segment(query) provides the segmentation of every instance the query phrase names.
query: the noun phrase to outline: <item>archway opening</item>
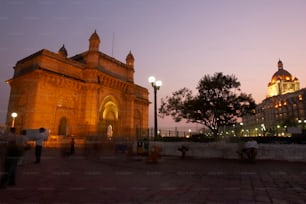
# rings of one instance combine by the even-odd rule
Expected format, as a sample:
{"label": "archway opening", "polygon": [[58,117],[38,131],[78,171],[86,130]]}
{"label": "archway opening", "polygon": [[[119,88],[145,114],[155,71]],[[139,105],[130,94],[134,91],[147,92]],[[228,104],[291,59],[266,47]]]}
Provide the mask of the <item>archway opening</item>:
{"label": "archway opening", "polygon": [[110,124],[112,126],[113,136],[117,136],[118,130],[119,125],[118,124],[119,112],[117,102],[113,96],[109,96],[105,97],[101,104],[99,111],[99,117],[98,134],[103,137],[106,138],[107,138],[107,128]]}
{"label": "archway opening", "polygon": [[60,120],[58,128],[58,135],[67,136],[68,134],[68,121],[66,117],[62,117]]}

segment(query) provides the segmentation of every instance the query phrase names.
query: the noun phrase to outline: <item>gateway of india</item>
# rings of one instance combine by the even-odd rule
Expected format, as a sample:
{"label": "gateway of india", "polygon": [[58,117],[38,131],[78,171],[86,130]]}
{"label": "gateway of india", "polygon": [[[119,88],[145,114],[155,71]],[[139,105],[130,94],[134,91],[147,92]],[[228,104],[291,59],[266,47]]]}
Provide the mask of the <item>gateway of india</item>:
{"label": "gateway of india", "polygon": [[65,136],[69,135],[80,136],[100,136],[106,139],[107,131],[111,126],[113,133],[113,137],[123,137],[132,139],[143,134],[147,134],[149,109],[148,90],[134,83],[134,57],[130,51],[127,55],[125,63],[118,60],[99,51],[100,39],[96,31],[89,37],[89,49],[72,57],[67,57],[67,51],[63,45],[57,53],[43,49],[17,62],[14,68],[14,74],[12,78],[7,81],[11,88],[6,122],[9,127],[14,119],[11,115],[14,112],[19,114],[14,123],[17,130],[28,129],[33,129],[43,127],[50,130],[50,135],[61,135]]}

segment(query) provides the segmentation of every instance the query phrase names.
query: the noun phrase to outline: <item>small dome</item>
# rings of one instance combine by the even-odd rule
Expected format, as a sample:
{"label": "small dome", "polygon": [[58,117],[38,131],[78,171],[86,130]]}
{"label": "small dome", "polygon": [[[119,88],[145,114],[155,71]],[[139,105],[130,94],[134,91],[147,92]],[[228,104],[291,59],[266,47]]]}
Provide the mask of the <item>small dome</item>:
{"label": "small dome", "polygon": [[272,77],[271,82],[274,82],[278,80],[287,81],[292,81],[294,80],[294,76],[293,78],[292,76],[287,70],[283,69],[283,64],[281,60],[279,60],[278,63],[278,71],[276,71]]}
{"label": "small dome", "polygon": [[97,33],[96,34],[96,29],[89,39],[89,41],[96,41],[100,42],[100,39]]}
{"label": "small dome", "polygon": [[280,80],[289,81],[293,80],[292,76],[287,70],[283,69],[280,69],[276,72],[275,73],[272,78],[272,80]]}
{"label": "small dome", "polygon": [[59,49],[58,54],[64,57],[67,57],[68,55],[68,53],[64,45]]}

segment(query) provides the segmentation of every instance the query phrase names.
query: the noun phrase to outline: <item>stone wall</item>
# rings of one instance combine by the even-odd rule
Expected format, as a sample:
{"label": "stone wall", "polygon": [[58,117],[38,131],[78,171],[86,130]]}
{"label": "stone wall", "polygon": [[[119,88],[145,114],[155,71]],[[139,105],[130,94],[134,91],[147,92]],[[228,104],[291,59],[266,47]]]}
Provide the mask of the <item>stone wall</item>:
{"label": "stone wall", "polygon": [[[179,156],[182,154],[177,149],[183,144],[188,146],[189,150],[186,155],[191,157],[198,158],[215,158],[234,159],[238,159],[238,156],[236,152],[238,148],[238,144],[236,143],[215,142],[209,143],[199,143],[177,142],[150,142],[150,148],[154,145],[160,146],[162,150],[161,153],[164,156]],[[306,162],[306,145],[298,144],[259,144],[258,152],[257,157],[258,160],[276,160],[295,161]]]}

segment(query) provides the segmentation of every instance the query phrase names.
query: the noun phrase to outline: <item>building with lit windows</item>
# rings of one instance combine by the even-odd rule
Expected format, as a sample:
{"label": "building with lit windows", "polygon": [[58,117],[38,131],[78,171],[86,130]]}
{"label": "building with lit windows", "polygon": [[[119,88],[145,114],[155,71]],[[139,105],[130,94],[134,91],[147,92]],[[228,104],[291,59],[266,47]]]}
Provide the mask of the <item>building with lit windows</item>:
{"label": "building with lit windows", "polygon": [[306,88],[300,89],[300,85],[298,79],[292,76],[288,71],[283,68],[283,64],[280,59],[278,62],[278,69],[273,75],[271,80],[268,84],[268,91],[267,96],[256,108],[255,115],[248,115],[243,118],[243,127],[241,127],[241,134],[245,136],[262,136],[267,135],[284,136],[288,136],[292,133],[301,133],[306,126]]}
{"label": "building with lit windows", "polygon": [[17,129],[32,129],[42,127],[49,129],[52,135],[97,135],[102,137],[106,137],[107,128],[111,125],[113,132],[113,136],[128,137],[134,137],[143,133],[139,132],[148,128],[148,110],[149,106],[148,93],[147,89],[134,83],[134,57],[131,52],[128,53],[124,63],[104,53],[99,50],[100,42],[100,38],[95,31],[89,38],[89,49],[72,57],[67,57],[68,53],[64,46],[60,48],[58,52],[54,52],[44,49],[37,52],[17,62],[14,68],[14,74],[12,78],[7,81],[11,88],[8,110],[7,121],[9,127],[12,121],[11,113],[15,111],[19,115],[15,118],[15,125]]}

